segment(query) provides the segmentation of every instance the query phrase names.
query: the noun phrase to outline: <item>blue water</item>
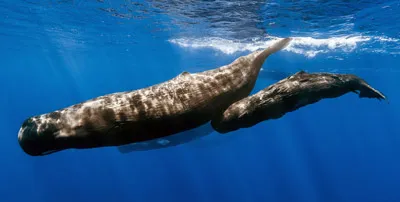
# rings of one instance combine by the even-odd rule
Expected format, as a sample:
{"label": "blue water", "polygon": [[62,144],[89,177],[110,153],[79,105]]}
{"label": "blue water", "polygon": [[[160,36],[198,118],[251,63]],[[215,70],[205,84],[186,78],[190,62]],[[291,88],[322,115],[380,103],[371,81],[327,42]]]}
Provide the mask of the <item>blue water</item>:
{"label": "blue water", "polygon": [[[371,201],[400,201],[400,137],[399,120],[400,108],[398,92],[400,71],[400,1],[347,1],[343,0],[325,1],[216,1],[121,1],[104,0],[90,1],[68,0],[61,1],[3,0],[0,4],[1,19],[0,26],[0,53],[2,72],[0,76],[0,127],[2,131],[0,153],[0,201],[10,202],[147,201],[302,201],[306,202]],[[357,74],[388,97],[390,103],[358,98],[356,94],[348,94],[339,98],[325,100],[288,114],[280,119],[263,122],[251,128],[239,130],[222,139],[215,133],[208,139],[165,149],[121,154],[114,147],[85,150],[68,150],[41,157],[27,156],[18,145],[17,134],[22,121],[31,116],[49,112],[105,94],[141,88],[165,81],[184,71],[194,72],[207,70],[229,63],[238,57],[258,48],[265,48],[271,40],[288,36],[294,37],[293,44],[267,59],[255,88],[254,93],[281,78],[274,71],[289,74],[302,69],[311,72],[320,71]]]}

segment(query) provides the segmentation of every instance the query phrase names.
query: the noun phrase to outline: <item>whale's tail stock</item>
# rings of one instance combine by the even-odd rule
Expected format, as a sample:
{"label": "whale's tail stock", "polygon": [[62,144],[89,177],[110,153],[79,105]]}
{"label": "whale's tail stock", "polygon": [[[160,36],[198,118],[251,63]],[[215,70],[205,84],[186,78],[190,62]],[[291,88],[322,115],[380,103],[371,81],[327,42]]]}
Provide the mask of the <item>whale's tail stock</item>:
{"label": "whale's tail stock", "polygon": [[277,52],[287,47],[292,40],[293,39],[289,37],[287,38],[282,39],[279,41],[274,43],[270,46],[257,55],[253,62],[253,65],[260,66],[264,63],[265,59],[272,54]]}

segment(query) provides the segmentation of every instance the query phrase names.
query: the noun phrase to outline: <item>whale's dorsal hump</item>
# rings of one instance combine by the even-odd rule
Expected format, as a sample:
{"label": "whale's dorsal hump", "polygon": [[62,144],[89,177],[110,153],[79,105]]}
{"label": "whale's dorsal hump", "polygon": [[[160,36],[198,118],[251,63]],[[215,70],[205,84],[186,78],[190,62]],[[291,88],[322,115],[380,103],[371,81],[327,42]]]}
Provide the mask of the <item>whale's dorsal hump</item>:
{"label": "whale's dorsal hump", "polygon": [[176,76],[176,78],[183,78],[191,75],[189,72],[185,71],[183,71],[183,72]]}
{"label": "whale's dorsal hump", "polygon": [[184,77],[188,77],[192,74],[188,73],[190,72],[184,71],[183,72],[177,75],[172,79],[175,80],[180,80],[185,79],[183,80],[188,79]]}
{"label": "whale's dorsal hump", "polygon": [[186,76],[190,75],[190,73],[186,71],[184,71],[178,76]]}

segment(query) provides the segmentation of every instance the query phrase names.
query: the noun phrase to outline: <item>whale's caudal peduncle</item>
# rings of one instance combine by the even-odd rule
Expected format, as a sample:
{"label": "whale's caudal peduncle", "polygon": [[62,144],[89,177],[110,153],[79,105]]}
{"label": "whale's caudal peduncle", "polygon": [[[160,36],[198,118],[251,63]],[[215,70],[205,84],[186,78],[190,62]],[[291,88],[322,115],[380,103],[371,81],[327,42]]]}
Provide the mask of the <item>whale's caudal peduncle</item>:
{"label": "whale's caudal peduncle", "polygon": [[171,135],[201,126],[220,114],[231,104],[249,95],[254,86],[261,68],[266,58],[271,54],[282,49],[291,41],[290,37],[279,41],[262,51],[256,51],[237,59],[230,64],[216,69],[192,74],[185,72],[170,80],[156,85],[141,89],[127,92],[121,92],[102,96],[59,110],[46,114],[35,116],[28,119],[22,124],[18,136],[19,144],[26,153],[36,156],[71,148],[89,148],[109,146],[115,146],[150,140]]}

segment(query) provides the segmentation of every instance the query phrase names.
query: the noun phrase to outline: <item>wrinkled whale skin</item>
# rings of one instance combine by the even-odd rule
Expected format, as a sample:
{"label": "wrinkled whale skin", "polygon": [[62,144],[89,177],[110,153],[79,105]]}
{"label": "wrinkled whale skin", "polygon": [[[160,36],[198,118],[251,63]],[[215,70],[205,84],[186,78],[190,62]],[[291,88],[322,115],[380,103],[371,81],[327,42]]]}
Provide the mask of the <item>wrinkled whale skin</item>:
{"label": "wrinkled whale skin", "polygon": [[323,99],[340,97],[345,94],[352,92],[359,94],[359,98],[375,98],[381,100],[386,98],[382,93],[370,86],[367,82],[353,74],[316,73],[308,73],[304,71],[300,71],[295,74],[269,86],[266,88],[252,95],[242,99],[232,104],[222,113],[220,117],[213,119],[211,123],[214,129],[220,133],[228,133],[243,128],[251,127],[263,121],[271,119],[277,119],[285,115],[286,113],[295,111],[302,107],[315,103]]}

